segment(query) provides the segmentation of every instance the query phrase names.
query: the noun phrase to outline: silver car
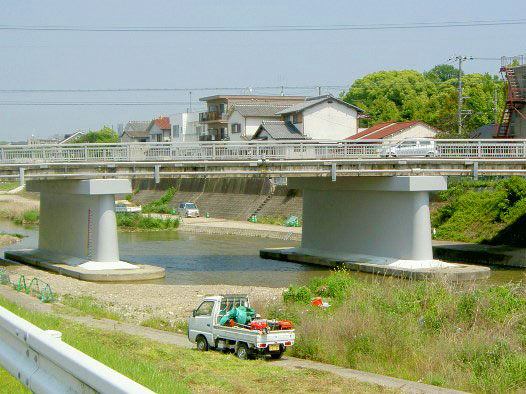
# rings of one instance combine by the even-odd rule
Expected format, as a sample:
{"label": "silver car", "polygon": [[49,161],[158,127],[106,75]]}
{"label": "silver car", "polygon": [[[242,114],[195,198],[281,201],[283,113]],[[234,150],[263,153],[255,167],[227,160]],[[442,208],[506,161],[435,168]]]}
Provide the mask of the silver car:
{"label": "silver car", "polygon": [[380,153],[380,157],[393,157],[414,156],[418,156],[433,157],[437,155],[436,147],[434,141],[425,139],[408,139],[406,140],[402,140],[394,145],[388,147],[383,149]]}
{"label": "silver car", "polygon": [[199,217],[200,215],[199,209],[197,207],[194,203],[188,202],[184,202],[180,203],[178,208],[177,210],[180,216],[185,217]]}

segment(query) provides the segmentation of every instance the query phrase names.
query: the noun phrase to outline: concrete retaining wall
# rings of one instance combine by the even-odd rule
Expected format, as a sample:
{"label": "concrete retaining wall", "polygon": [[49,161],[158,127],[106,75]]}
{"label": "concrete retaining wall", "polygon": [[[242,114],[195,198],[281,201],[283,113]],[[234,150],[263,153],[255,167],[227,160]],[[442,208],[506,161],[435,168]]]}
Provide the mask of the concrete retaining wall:
{"label": "concrete retaining wall", "polygon": [[[145,204],[159,199],[169,187],[174,187],[178,190],[170,206],[175,208],[178,203],[187,201],[196,203],[203,216],[207,211],[211,217],[239,220],[247,220],[265,201],[272,190],[272,184],[269,179],[261,178],[226,178],[216,179],[195,178],[191,179],[162,179],[158,185],[151,179],[133,181],[133,190],[139,191],[134,195],[134,201],[140,204]],[[275,186],[271,198],[267,200],[257,216],[301,216],[302,210],[302,201],[301,192],[289,189],[285,186]]]}

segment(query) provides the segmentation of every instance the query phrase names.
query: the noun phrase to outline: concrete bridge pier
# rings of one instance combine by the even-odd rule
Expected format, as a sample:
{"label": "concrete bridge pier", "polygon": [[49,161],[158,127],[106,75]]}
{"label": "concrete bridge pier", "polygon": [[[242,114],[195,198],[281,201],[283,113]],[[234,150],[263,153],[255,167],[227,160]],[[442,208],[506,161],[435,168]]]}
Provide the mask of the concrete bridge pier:
{"label": "concrete bridge pier", "polygon": [[26,191],[40,193],[40,220],[38,249],[30,250],[6,252],[6,258],[39,266],[82,279],[111,281],[118,280],[140,280],[164,277],[164,269],[156,267],[133,264],[120,260],[115,209],[115,194],[131,193],[131,184],[129,180],[121,179],[94,179],[90,180],[27,181]]}
{"label": "concrete bridge pier", "polygon": [[301,247],[282,249],[265,249],[260,252],[262,257],[305,263],[333,266],[343,264],[353,270],[381,273],[398,276],[421,278],[441,272],[465,279],[474,279],[482,274],[489,275],[489,270],[485,268],[447,263],[433,259],[429,203],[429,192],[447,189],[446,178],[441,176],[396,176],[392,177],[340,177],[333,181],[328,178],[289,178],[289,188],[303,190],[303,227]]}

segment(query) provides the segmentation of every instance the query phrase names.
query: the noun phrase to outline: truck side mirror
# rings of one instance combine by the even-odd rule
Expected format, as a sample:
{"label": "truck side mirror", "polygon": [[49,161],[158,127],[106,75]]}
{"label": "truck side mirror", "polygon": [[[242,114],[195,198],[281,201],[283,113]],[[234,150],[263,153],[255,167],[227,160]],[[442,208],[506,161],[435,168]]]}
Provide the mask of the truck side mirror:
{"label": "truck side mirror", "polygon": [[195,317],[196,316],[196,312],[195,308],[192,312],[192,316]]}

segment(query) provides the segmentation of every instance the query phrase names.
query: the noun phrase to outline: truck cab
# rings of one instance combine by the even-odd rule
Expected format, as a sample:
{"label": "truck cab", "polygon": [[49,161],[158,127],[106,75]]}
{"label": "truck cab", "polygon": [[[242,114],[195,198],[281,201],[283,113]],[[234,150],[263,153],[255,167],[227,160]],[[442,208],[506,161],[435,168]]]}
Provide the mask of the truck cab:
{"label": "truck cab", "polygon": [[[205,351],[211,349],[216,349],[226,351],[234,351],[239,358],[244,359],[265,355],[269,355],[273,358],[280,358],[287,348],[294,344],[295,332],[291,327],[284,328],[275,321],[267,320],[261,326],[266,328],[256,329],[254,325],[236,324],[232,326],[221,325],[220,321],[230,310],[240,307],[250,308],[249,300],[247,295],[219,295],[219,296],[206,296],[188,319],[188,337],[191,342],[196,343],[198,350]],[[264,320],[256,320],[259,322]]]}

